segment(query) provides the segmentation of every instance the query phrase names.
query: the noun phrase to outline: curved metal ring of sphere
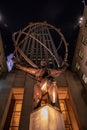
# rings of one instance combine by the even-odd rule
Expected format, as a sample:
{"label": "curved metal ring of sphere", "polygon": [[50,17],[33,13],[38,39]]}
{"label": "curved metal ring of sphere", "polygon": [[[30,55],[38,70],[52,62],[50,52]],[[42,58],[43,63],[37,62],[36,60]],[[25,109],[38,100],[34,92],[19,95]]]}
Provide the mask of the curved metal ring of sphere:
{"label": "curved metal ring of sphere", "polygon": [[60,30],[53,26],[54,25],[49,24],[46,22],[38,22],[36,23],[31,23],[23,29],[19,31],[14,33],[13,36],[13,40],[15,44],[15,49],[14,53],[17,59],[17,61],[20,61],[20,55],[24,58],[27,63],[28,63],[33,67],[37,68],[39,67],[30,60],[32,59],[29,59],[27,55],[24,55],[26,54],[22,51],[21,46],[23,46],[24,42],[29,38],[32,39],[45,48],[51,55],[55,60],[58,66],[58,62],[54,54],[48,49],[46,45],[44,45],[36,36],[35,38],[35,34],[37,30],[38,27],[40,31],[41,30],[43,26],[53,30],[56,31],[57,34],[60,35],[61,39],[62,40],[65,47],[65,53],[62,63],[60,67],[61,67],[67,63],[68,51],[68,45],[63,35],[60,31]]}

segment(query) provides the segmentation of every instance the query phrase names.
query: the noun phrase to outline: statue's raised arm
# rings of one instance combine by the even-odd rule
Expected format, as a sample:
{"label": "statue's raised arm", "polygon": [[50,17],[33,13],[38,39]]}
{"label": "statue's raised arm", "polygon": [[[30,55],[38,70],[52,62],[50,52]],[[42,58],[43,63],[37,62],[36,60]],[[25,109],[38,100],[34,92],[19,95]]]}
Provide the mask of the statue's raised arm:
{"label": "statue's raised arm", "polygon": [[35,76],[36,72],[37,72],[37,69],[33,68],[29,68],[19,65],[21,64],[16,64],[16,66],[17,68],[26,72]]}
{"label": "statue's raised arm", "polygon": [[40,79],[45,78],[50,76],[52,77],[59,76],[64,70],[65,72],[65,68],[66,70],[67,66],[65,66],[59,69],[48,69],[45,65],[43,68],[39,69],[27,67],[21,66],[20,64],[16,64],[16,67],[30,74],[31,74],[37,78],[37,79],[40,78]]}

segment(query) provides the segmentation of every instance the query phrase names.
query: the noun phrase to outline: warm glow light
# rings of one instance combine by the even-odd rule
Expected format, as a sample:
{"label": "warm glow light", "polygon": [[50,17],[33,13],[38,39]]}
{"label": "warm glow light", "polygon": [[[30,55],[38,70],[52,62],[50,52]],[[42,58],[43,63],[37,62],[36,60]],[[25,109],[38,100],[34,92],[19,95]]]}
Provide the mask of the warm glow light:
{"label": "warm glow light", "polygon": [[35,111],[31,114],[30,123],[30,130],[65,130],[64,122],[61,112],[57,110],[53,107],[51,105],[47,105],[43,107],[42,107],[39,109]]}
{"label": "warm glow light", "polygon": [[80,21],[84,20],[83,19],[83,17],[80,17]]}
{"label": "warm glow light", "polygon": [[41,117],[43,120],[47,120],[48,116],[48,112],[47,107],[45,107],[41,109]]}
{"label": "warm glow light", "polygon": [[83,17],[81,17],[80,16],[79,21],[80,27],[83,21]]}

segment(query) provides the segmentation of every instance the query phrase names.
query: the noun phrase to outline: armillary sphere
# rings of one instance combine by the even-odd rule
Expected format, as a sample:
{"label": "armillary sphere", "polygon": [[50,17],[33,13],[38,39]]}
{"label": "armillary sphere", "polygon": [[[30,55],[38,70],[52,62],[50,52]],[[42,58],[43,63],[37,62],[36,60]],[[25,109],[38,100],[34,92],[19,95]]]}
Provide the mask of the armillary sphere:
{"label": "armillary sphere", "polygon": [[[60,31],[60,30],[53,26],[45,22],[40,22],[36,23],[30,23],[28,26],[21,30],[13,34],[13,39],[15,43],[15,49],[14,53],[16,58],[16,67],[28,73],[34,75],[37,81],[35,85],[34,86],[34,95],[33,99],[34,101],[34,105],[33,103],[34,108],[38,107],[43,99],[44,95],[49,95],[50,100],[53,105],[58,106],[57,87],[55,80],[54,82],[54,77],[59,75],[65,70],[67,66],[67,62],[68,50],[67,43],[63,35]],[[54,65],[58,67],[56,68],[49,68],[49,65],[46,65],[52,63],[52,62],[56,64]],[[41,62],[41,66],[39,66],[40,64]],[[32,67],[29,66],[31,65]],[[46,63],[45,61],[46,59]],[[40,67],[42,68],[39,68]]]}
{"label": "armillary sphere", "polygon": [[[30,67],[31,66],[35,68],[39,68],[40,61],[44,59],[43,49],[46,53],[48,53],[48,65],[50,62],[49,63],[50,58],[49,57],[53,57],[50,59],[54,59],[54,61],[56,65],[58,68],[63,68],[61,67],[67,64],[68,50],[68,45],[65,39],[63,34],[61,33],[60,29],[58,29],[52,25],[47,23],[48,22],[38,22],[34,23],[29,23],[29,25],[24,28],[13,34],[13,40],[15,44],[15,49],[14,53],[16,58],[16,63],[20,63],[20,64],[25,66],[25,65]],[[50,42],[55,45],[55,51],[52,51],[49,46]],[[36,55],[39,55],[38,58],[39,59],[34,59],[38,57],[35,57],[34,56],[34,51]],[[49,42],[49,44],[48,45],[45,43]],[[40,53],[40,48],[42,48],[41,52]],[[34,61],[38,60],[38,63]],[[37,44],[38,46],[36,49]]]}

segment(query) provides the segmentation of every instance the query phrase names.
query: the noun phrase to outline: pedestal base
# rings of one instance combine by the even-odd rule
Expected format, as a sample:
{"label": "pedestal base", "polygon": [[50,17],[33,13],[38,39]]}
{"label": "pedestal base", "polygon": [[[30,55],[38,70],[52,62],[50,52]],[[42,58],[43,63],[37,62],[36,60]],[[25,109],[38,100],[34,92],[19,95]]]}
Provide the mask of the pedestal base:
{"label": "pedestal base", "polygon": [[49,105],[47,105],[38,109],[32,113],[31,112],[30,119],[30,126],[29,130],[65,130],[64,122],[61,112],[53,107]]}

